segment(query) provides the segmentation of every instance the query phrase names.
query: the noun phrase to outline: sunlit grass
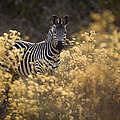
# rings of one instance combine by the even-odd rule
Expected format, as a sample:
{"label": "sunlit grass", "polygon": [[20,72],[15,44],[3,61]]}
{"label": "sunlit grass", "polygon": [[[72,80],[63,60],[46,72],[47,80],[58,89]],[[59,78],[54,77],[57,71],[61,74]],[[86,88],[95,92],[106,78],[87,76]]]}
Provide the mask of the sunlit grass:
{"label": "sunlit grass", "polygon": [[[117,29],[113,24],[114,19],[112,19],[113,16],[109,12],[102,15],[96,14],[92,15],[94,19],[97,17],[95,22],[91,24],[89,32],[82,33],[78,33],[71,36],[74,42],[74,45],[61,53],[61,64],[59,68],[53,73],[47,73],[43,75],[31,75],[24,79],[20,77],[12,82],[14,74],[15,73],[8,70],[12,67],[16,72],[17,65],[20,63],[17,61],[15,56],[20,56],[21,54],[20,50],[15,49],[11,50],[9,46],[14,45],[14,40],[21,39],[18,32],[11,30],[9,34],[5,34],[0,37],[1,43],[0,47],[1,51],[1,55],[0,60],[9,68],[0,67],[0,106],[3,106],[3,102],[7,97],[4,93],[6,90],[8,84],[10,88],[8,95],[8,104],[4,109],[8,110],[6,115],[5,113],[5,120],[40,120],[89,120],[120,120],[120,113],[119,115],[120,108],[120,59],[119,44],[120,34]],[[104,20],[104,27],[101,27],[101,20]],[[107,23],[110,17],[110,24]],[[13,60],[5,59],[8,58],[13,58]],[[108,28],[110,28],[108,32]]]}

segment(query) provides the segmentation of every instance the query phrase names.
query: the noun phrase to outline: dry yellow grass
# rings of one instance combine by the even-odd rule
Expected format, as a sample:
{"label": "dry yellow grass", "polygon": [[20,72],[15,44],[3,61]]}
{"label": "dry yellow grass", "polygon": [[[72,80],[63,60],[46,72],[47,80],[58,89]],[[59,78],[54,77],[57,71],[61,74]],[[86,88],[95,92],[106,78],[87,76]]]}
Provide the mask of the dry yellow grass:
{"label": "dry yellow grass", "polygon": [[[120,120],[120,58],[119,45],[120,33],[116,31],[118,30],[113,24],[113,16],[109,12],[105,12],[103,15],[93,14],[92,17],[95,18],[97,17],[96,21],[90,25],[94,28],[94,31],[87,32],[83,33],[84,34],[79,33],[72,35],[73,40],[75,44],[67,50],[62,52],[61,57],[61,64],[59,68],[53,73],[47,73],[44,75],[31,75],[25,79],[19,78],[15,80],[11,84],[13,74],[9,73],[5,68],[0,67],[0,106],[3,102],[6,97],[3,93],[6,89],[6,85],[9,85],[10,89],[8,95],[8,99],[9,105],[5,108],[8,110],[5,116],[5,120],[39,120]],[[6,63],[9,69],[13,63],[16,69],[16,64],[20,63],[15,59],[11,62],[8,60],[4,60],[3,56],[6,56],[6,53],[9,53],[9,47],[4,47],[5,40],[8,42],[8,35],[15,36],[10,38],[10,43],[18,38],[19,40],[19,33],[12,31],[11,30],[12,34],[7,34],[0,38],[3,43],[0,47],[2,54],[2,57],[0,57],[0,60]],[[10,52],[9,57],[14,57],[12,53],[15,55],[19,55],[19,51],[14,50]],[[108,25],[105,27],[101,27],[101,20],[105,20],[103,25]],[[106,30],[109,26],[114,26],[112,29]],[[107,24],[109,19],[111,24]],[[102,18],[104,15],[104,19]]]}

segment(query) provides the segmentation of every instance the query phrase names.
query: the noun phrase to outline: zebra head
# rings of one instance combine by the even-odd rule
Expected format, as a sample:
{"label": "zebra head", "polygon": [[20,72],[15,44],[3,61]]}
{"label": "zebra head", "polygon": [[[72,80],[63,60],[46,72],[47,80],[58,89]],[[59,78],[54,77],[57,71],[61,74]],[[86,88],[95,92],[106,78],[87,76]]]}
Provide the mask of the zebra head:
{"label": "zebra head", "polygon": [[64,47],[66,42],[66,34],[67,30],[66,32],[66,26],[68,23],[68,16],[62,17],[64,18],[61,17],[53,16],[53,42],[56,48],[57,49],[61,51]]}

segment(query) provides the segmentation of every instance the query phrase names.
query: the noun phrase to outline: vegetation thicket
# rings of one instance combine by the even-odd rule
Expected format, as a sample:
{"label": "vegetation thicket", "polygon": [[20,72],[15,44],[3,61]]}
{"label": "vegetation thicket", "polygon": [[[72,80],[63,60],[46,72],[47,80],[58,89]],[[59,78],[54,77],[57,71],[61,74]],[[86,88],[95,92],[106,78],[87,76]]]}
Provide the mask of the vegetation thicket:
{"label": "vegetation thicket", "polygon": [[[6,120],[56,120],[120,120],[120,40],[120,33],[117,27],[113,25],[114,17],[109,11],[105,11],[102,15],[94,13],[95,14],[91,14],[93,21],[90,26],[88,30],[84,30],[88,32],[82,32],[71,35],[72,40],[70,43],[71,47],[61,53],[61,64],[59,68],[55,71],[51,73],[46,71],[45,75],[29,75],[28,78],[14,78],[15,72],[11,70],[11,66],[15,70],[19,62],[17,59],[22,56],[22,51],[9,47],[14,44],[14,40],[21,39],[19,36],[20,33],[16,31],[10,31],[10,33],[6,33],[0,37],[1,44],[0,45],[0,61],[8,67],[0,67],[0,108],[4,108],[0,114]],[[9,86],[8,95],[6,95],[6,91]]]}

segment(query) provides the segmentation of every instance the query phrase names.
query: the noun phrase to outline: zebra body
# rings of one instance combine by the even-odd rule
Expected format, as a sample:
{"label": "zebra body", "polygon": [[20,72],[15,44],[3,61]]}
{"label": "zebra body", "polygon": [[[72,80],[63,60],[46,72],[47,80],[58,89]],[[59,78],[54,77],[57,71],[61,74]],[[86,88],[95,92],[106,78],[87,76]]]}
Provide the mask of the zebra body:
{"label": "zebra body", "polygon": [[54,69],[55,69],[59,66],[60,62],[60,54],[63,48],[64,48],[64,44],[66,39],[66,31],[67,17],[65,16],[63,21],[61,17],[59,19],[57,16],[53,16],[53,26],[49,31],[46,40],[38,43],[33,43],[22,41],[15,41],[15,45],[13,46],[16,47],[18,49],[22,49],[24,48],[22,59],[18,67],[18,73],[23,76],[28,76],[30,74],[36,73],[43,74],[44,72],[44,70],[42,66],[45,65],[45,69],[48,70],[49,68]]}
{"label": "zebra body", "polygon": [[25,48],[24,49],[24,54],[21,62],[20,63],[19,67],[18,65],[18,70],[19,74],[24,75],[28,75],[32,73],[43,73],[42,65],[43,65],[41,60],[45,61],[46,67],[51,67],[53,69],[57,68],[60,62],[60,52],[54,48],[50,42],[42,41],[44,42],[36,43],[27,43],[23,41],[16,41],[15,47],[19,49]]}

